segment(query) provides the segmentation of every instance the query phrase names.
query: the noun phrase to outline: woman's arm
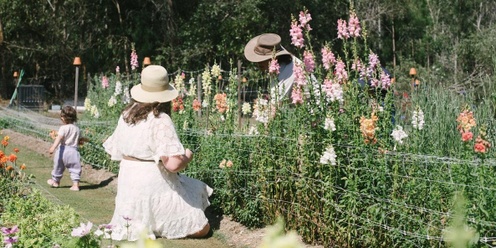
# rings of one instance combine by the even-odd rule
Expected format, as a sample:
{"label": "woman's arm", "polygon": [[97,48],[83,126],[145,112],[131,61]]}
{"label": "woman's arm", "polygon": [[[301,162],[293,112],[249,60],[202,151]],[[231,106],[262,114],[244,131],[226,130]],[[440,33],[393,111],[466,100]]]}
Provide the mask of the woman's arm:
{"label": "woman's arm", "polygon": [[184,155],[174,156],[169,157],[165,156],[161,157],[162,162],[167,170],[173,173],[179,172],[180,171],[186,168],[188,164],[192,159],[193,158],[193,154],[191,150],[187,149],[186,149]]}

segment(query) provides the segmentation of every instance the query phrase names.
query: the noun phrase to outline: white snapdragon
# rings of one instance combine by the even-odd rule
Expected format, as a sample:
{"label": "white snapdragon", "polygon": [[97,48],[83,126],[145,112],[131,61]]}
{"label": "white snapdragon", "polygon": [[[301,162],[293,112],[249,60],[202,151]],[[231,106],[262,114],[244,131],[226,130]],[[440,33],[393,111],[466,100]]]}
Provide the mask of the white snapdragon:
{"label": "white snapdragon", "polygon": [[337,156],[335,152],[334,147],[331,145],[329,145],[322,155],[320,159],[320,163],[323,164],[327,164],[336,165],[336,160]]}
{"label": "white snapdragon", "polygon": [[413,111],[412,118],[412,123],[413,127],[419,130],[422,130],[425,122],[424,121],[424,114],[422,110],[418,106],[417,110]]}
{"label": "white snapdragon", "polygon": [[327,117],[325,120],[324,125],[324,129],[328,130],[335,131],[336,129],[334,121],[335,120],[331,117]]}
{"label": "white snapdragon", "polygon": [[246,102],[244,102],[242,106],[242,111],[243,115],[247,115],[247,114],[251,113],[251,107],[250,103]]}
{"label": "white snapdragon", "polygon": [[403,139],[407,138],[408,136],[401,126],[397,125],[396,127],[397,128],[392,131],[391,135],[398,144],[402,144],[403,143]]}
{"label": "white snapdragon", "polygon": [[109,100],[108,102],[108,106],[111,107],[113,107],[116,103],[117,105],[117,99],[116,101],[115,95],[112,95]]}

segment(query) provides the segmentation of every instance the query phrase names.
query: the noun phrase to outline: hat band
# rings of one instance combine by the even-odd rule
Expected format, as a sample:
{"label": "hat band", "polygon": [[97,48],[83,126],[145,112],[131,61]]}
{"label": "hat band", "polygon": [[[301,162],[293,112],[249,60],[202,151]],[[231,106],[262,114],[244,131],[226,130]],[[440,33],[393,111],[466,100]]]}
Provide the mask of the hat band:
{"label": "hat band", "polygon": [[166,84],[164,87],[150,87],[143,84],[141,84],[141,88],[145,91],[152,92],[158,92],[163,91],[167,89],[167,88]]}
{"label": "hat band", "polygon": [[279,45],[277,49],[276,46],[270,46],[258,45],[254,48],[254,52],[259,55],[265,56],[268,55],[272,55],[272,54],[275,48],[275,53],[282,51],[284,49],[280,46]]}

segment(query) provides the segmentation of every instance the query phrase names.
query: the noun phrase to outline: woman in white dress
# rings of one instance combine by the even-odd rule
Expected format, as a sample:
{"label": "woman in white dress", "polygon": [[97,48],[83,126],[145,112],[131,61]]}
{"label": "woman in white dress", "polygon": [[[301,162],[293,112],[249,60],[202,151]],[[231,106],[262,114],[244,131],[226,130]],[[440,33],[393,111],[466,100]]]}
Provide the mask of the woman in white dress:
{"label": "woman in white dress", "polygon": [[177,173],[186,168],[194,155],[189,149],[185,149],[180,141],[170,116],[171,106],[170,102],[178,96],[178,92],[169,83],[166,69],[157,65],[151,65],[142,70],[141,77],[141,83],[131,89],[131,102],[123,111],[119,119],[118,124],[112,135],[105,141],[103,145],[107,153],[111,154],[111,159],[120,161],[117,193],[115,201],[115,211],[110,224],[113,230],[111,235],[113,240],[137,240],[145,231],[150,238],[162,237],[172,239],[188,237],[193,238],[205,237],[209,232],[210,227],[204,211],[209,205],[208,197],[212,194],[212,189],[203,182]]}

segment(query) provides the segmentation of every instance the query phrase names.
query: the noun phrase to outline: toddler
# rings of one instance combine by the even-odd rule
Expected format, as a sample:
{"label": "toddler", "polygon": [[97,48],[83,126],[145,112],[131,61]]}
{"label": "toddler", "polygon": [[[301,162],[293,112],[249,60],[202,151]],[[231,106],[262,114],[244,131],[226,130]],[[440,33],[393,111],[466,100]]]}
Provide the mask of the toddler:
{"label": "toddler", "polygon": [[81,140],[79,127],[75,124],[77,120],[77,111],[71,106],[64,106],[61,111],[61,119],[63,124],[59,129],[56,135],[52,134],[55,138],[54,142],[50,148],[49,153],[54,155],[53,159],[54,163],[52,173],[51,171],[52,178],[46,182],[53,187],[59,187],[60,181],[66,168],[68,169],[73,184],[70,190],[75,191],[80,191],[79,184],[82,169],[80,161],[80,155],[78,151],[78,146]]}

